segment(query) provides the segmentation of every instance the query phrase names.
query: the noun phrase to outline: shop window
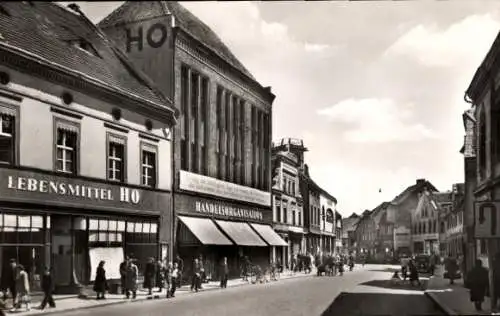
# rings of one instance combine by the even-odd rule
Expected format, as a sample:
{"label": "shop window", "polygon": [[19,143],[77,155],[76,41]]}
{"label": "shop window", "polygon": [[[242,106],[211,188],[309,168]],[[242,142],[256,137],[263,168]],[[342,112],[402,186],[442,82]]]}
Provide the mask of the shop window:
{"label": "shop window", "polygon": [[149,144],[142,143],[141,146],[141,184],[147,186],[155,188],[157,184],[157,147]]}
{"label": "shop window", "polygon": [[107,145],[108,147],[107,167],[108,171],[108,180],[121,182],[125,182],[126,170],[125,164],[126,144],[126,138],[110,134],[109,133],[107,137],[108,141]]}
{"label": "shop window", "polygon": [[79,124],[72,122],[66,121],[56,118],[55,138],[56,136],[55,145],[55,150],[56,154],[55,161],[55,170],[59,172],[74,174],[77,174],[78,168],[77,169],[78,157],[78,138],[80,131]]}
{"label": "shop window", "polygon": [[16,148],[15,143],[15,139],[16,135],[15,130],[15,121],[16,117],[14,115],[2,113],[0,107],[0,164],[6,164],[10,165],[14,164],[15,158],[15,152]]}
{"label": "shop window", "polygon": [[16,244],[25,245],[29,244],[36,245],[44,244],[44,237],[43,216],[31,215],[20,215],[4,214],[0,213],[0,244]]}
{"label": "shop window", "polygon": [[121,243],[123,242],[123,236],[125,229],[125,222],[121,221],[105,219],[89,219],[89,243],[95,243],[104,244],[108,246],[112,244]]}

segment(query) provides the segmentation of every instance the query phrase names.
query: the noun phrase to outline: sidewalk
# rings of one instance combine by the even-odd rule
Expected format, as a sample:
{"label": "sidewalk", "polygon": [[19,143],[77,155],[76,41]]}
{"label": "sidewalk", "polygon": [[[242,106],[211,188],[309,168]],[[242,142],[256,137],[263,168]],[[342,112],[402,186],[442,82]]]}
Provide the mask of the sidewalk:
{"label": "sidewalk", "polygon": [[464,287],[463,283],[463,279],[455,280],[455,284],[451,285],[449,284],[449,280],[443,278],[444,271],[444,267],[441,265],[436,268],[435,276],[430,278],[425,294],[432,300],[448,315],[491,315],[490,306],[490,300],[486,296],[482,306],[484,310],[482,313],[476,311],[473,304],[470,300],[469,290]]}
{"label": "sidewalk", "polygon": [[[53,295],[56,302],[56,308],[50,308],[48,305],[43,311],[36,308],[40,305],[42,297],[37,296],[32,298],[31,311],[25,311],[24,307],[19,311],[13,311],[5,310],[7,315],[16,315],[20,316],[29,315],[43,315],[67,312],[75,310],[91,308],[126,303],[130,304],[134,302],[147,300],[148,296],[146,290],[139,290],[137,294],[137,298],[133,300],[124,298],[123,294],[107,294],[105,300],[95,300],[95,293],[89,293],[89,297],[86,299],[79,298],[74,295]],[[311,277],[317,275],[314,268],[310,275],[303,272],[298,272],[293,274],[288,271],[281,273],[278,281],[283,280],[297,278]],[[202,292],[220,289],[220,281],[213,281],[203,284]],[[239,279],[228,280],[227,288],[254,284]],[[192,294],[189,285],[185,285],[176,290],[176,297]],[[157,296],[161,299],[166,299],[166,291],[152,293]],[[10,306],[11,299],[7,302]]]}

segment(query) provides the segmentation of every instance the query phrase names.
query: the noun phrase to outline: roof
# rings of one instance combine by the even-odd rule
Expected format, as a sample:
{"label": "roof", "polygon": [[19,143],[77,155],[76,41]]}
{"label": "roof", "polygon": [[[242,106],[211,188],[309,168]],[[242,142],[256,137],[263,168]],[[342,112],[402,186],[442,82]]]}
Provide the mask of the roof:
{"label": "roof", "polygon": [[476,104],[480,103],[478,99],[489,85],[487,84],[489,80],[489,74],[492,69],[494,64],[498,65],[497,61],[500,56],[500,31],[496,37],[493,43],[481,64],[476,71],[470,84],[465,93],[465,96],[467,96]]}
{"label": "roof", "polygon": [[450,192],[436,192],[432,194],[432,196],[436,203],[451,203],[452,201],[453,194],[450,190]]}
{"label": "roof", "polygon": [[392,204],[398,204],[405,200],[409,195],[420,191],[426,187],[432,191],[437,192],[439,191],[428,181],[424,179],[418,179],[416,184],[412,185],[408,187],[391,201]]}
{"label": "roof", "polygon": [[235,68],[254,81],[256,80],[252,75],[234,55],[213,30],[188,10],[176,1],[127,1],[97,24],[103,29],[140,20],[150,19],[171,14],[175,17],[175,21],[176,27],[178,27],[201,43],[206,46],[214,53],[225,60]]}
{"label": "roof", "polygon": [[[4,2],[0,5],[8,14],[0,14],[0,50],[10,51],[31,60],[50,65],[50,67],[64,72],[94,85],[104,86],[107,90],[144,103],[158,106],[162,109],[173,112],[171,104],[143,74],[109,41],[105,35],[84,16],[76,14],[52,2]],[[92,52],[76,46],[76,42],[90,44]]]}
{"label": "roof", "polygon": [[359,221],[359,218],[347,217],[349,218],[343,218],[342,221],[343,230],[346,231],[351,231],[356,229],[356,226]]}
{"label": "roof", "polygon": [[309,177],[301,174],[301,175],[305,181],[306,180],[311,187],[335,202],[337,205],[337,199],[330,194],[319,186],[316,182]]}

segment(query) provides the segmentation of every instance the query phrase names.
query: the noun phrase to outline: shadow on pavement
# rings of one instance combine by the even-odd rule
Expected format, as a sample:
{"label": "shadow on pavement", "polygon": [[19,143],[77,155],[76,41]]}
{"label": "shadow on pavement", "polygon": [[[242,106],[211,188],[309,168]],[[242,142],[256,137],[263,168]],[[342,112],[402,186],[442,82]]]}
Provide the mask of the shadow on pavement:
{"label": "shadow on pavement", "polygon": [[394,268],[386,268],[384,269],[371,269],[368,271],[379,272],[389,272],[393,273],[397,271],[400,272],[401,270],[402,269]]}
{"label": "shadow on pavement", "polygon": [[399,316],[406,315],[445,315],[427,298],[421,294],[404,294],[382,293],[352,293],[342,292],[328,307],[320,316],[336,316],[341,315],[358,316],[391,315]]}
{"label": "shadow on pavement", "polygon": [[415,291],[422,291],[426,289],[428,284],[428,280],[424,279],[420,279],[421,286],[416,285],[416,283],[412,286],[408,280],[407,281],[379,280],[374,280],[362,283],[360,284],[362,285],[378,287],[389,289],[395,289]]}

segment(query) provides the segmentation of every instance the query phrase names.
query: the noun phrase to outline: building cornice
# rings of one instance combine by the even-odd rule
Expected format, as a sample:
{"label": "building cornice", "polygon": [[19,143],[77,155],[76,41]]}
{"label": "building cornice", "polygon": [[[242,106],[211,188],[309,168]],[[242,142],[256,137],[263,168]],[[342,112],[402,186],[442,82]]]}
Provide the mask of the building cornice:
{"label": "building cornice", "polygon": [[271,106],[276,96],[269,89],[262,86],[262,85],[239,70],[226,60],[216,53],[209,47],[185,30],[179,27],[174,27],[175,42],[178,46],[204,63],[213,67],[219,72],[227,76],[229,74],[232,80],[242,87],[250,87],[253,91],[259,94],[254,96]]}
{"label": "building cornice", "polygon": [[72,89],[81,93],[93,96],[109,103],[114,104],[131,111],[156,120],[164,122],[170,126],[175,125],[176,121],[174,111],[163,105],[148,101],[135,95],[118,90],[105,84],[87,77],[82,74],[74,72],[44,60],[39,59],[27,53],[2,44],[0,46],[0,64],[18,71],[32,75],[44,80]]}

